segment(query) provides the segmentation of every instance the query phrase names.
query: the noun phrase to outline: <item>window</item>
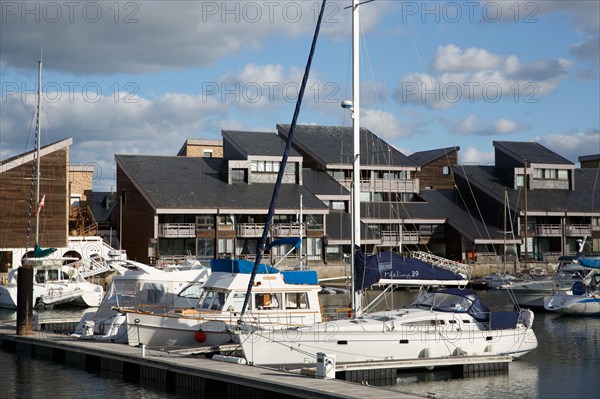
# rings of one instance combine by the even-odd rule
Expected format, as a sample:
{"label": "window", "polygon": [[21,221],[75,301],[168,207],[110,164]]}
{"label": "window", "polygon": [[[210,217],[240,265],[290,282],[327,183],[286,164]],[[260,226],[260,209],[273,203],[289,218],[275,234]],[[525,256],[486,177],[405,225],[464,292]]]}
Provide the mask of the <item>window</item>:
{"label": "window", "polygon": [[520,174],[519,173],[516,177],[516,187],[524,187],[524,175]]}
{"label": "window", "polygon": [[558,170],[558,179],[561,180],[568,180],[568,171],[566,170]]}
{"label": "window", "polygon": [[263,294],[256,294],[255,299],[256,309],[279,309],[280,300],[281,294],[276,294],[267,293]]}
{"label": "window", "polygon": [[179,297],[188,298],[195,298],[195,299],[199,298],[201,294],[203,291],[203,284],[198,283],[194,283],[189,285],[181,291],[178,295]]}
{"label": "window", "polygon": [[215,217],[214,215],[200,215],[196,217],[196,229],[199,230],[210,230],[214,229],[214,225]]}
{"label": "window", "polygon": [[230,171],[231,183],[245,183],[246,181],[246,170],[244,169],[233,169]]}
{"label": "window", "polygon": [[196,253],[198,258],[202,260],[205,259],[211,259],[215,258],[215,250],[214,239],[211,238],[207,239],[196,239]]}
{"label": "window", "polygon": [[214,157],[213,156],[213,150],[211,149],[204,149],[203,152],[203,157],[210,158]]}
{"label": "window", "polygon": [[544,178],[547,179],[556,179],[557,177],[557,170],[555,169],[544,169]]}
{"label": "window", "polygon": [[281,162],[273,161],[252,161],[251,166],[251,170],[257,172],[266,172],[270,173],[279,171],[280,163]]}
{"label": "window", "polygon": [[450,173],[450,167],[448,166],[443,166],[442,169],[442,174],[445,175],[449,175]]}
{"label": "window", "polygon": [[333,210],[345,210],[345,203],[342,201],[332,201],[330,205],[330,208]]}
{"label": "window", "polygon": [[234,242],[233,238],[229,238],[231,239],[219,239],[218,242],[218,248],[219,256],[232,256],[234,252]]}
{"label": "window", "polygon": [[305,292],[301,293],[288,293],[286,296],[286,309],[308,309],[308,294]]}
{"label": "window", "polygon": [[234,227],[234,220],[233,215],[219,215],[219,229],[222,230],[232,230]]}

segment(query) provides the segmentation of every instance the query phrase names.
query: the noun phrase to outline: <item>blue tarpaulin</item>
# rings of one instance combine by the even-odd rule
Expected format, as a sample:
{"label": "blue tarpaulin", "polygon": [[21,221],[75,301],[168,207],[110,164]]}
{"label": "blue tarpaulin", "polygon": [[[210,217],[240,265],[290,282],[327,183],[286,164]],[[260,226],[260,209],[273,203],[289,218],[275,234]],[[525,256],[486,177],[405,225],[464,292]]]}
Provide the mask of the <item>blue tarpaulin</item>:
{"label": "blue tarpaulin", "polygon": [[355,291],[360,291],[371,286],[376,283],[381,279],[414,280],[445,280],[449,281],[464,280],[464,276],[446,269],[432,265],[417,259],[404,257],[391,251],[387,251],[372,255],[366,255],[358,248],[355,253],[355,270],[354,274],[355,282]]}
{"label": "blue tarpaulin", "polygon": [[[251,274],[255,262],[241,259],[212,259],[210,263],[212,272],[223,272],[238,273]],[[278,270],[270,266],[263,264],[258,264],[257,274],[261,274],[278,273]]]}

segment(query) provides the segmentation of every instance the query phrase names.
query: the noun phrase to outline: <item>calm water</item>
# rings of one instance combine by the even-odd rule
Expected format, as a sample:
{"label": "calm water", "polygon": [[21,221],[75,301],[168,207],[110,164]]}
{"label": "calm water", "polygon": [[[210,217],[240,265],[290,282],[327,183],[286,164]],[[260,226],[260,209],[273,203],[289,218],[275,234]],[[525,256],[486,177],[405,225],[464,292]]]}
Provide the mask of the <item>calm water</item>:
{"label": "calm water", "polygon": [[[509,398],[578,399],[597,398],[600,391],[600,318],[569,317],[536,311],[534,327],[539,343],[538,348],[510,364],[508,375],[455,380],[438,380],[444,375],[434,373],[402,378],[397,386],[386,389],[422,395],[434,394],[438,398],[481,398],[504,399]],[[174,395],[169,395],[113,380],[103,379],[91,373],[0,351],[0,367],[1,373],[0,398],[23,398],[32,399],[52,397],[69,398],[103,398],[110,397],[151,399],[156,398],[179,398]],[[511,309],[511,305],[500,291],[481,291],[480,296],[491,309]],[[409,304],[417,295],[416,291],[400,291],[393,296],[394,306]],[[336,304],[347,307],[348,299],[342,295],[323,295],[324,304]],[[81,308],[44,311],[46,317],[81,314]],[[15,312],[0,309],[0,319],[15,319]]]}

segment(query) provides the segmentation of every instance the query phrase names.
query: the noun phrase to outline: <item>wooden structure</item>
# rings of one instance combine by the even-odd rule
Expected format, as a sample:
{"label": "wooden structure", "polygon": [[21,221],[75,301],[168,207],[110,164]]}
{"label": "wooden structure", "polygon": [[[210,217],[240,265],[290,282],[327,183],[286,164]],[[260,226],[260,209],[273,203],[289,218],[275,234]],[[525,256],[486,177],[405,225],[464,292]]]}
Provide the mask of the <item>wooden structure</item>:
{"label": "wooden structure", "polygon": [[[11,248],[21,248],[26,246],[33,249],[35,242],[35,189],[34,172],[35,150],[4,160],[0,165],[0,221],[0,271],[6,270],[11,258],[8,253]],[[40,210],[40,247],[65,247],[68,241],[69,205],[69,170],[68,166],[69,158],[69,147],[72,143],[72,139],[68,138],[45,146],[40,149],[40,196],[44,198],[44,205]],[[30,230],[28,243],[28,224]]]}

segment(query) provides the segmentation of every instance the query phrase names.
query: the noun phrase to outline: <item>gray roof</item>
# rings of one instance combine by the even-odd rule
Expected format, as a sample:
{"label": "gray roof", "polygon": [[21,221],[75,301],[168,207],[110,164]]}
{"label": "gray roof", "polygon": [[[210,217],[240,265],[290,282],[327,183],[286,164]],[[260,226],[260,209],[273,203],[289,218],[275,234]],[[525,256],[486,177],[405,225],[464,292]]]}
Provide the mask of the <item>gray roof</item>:
{"label": "gray roof", "polygon": [[[257,132],[241,131],[223,130],[222,133],[224,140],[234,143],[238,149],[240,149],[248,155],[278,156],[282,158],[286,144],[286,143],[282,138],[275,133],[271,132]],[[289,156],[300,156],[300,154],[292,148],[290,151]]]}
{"label": "gray roof", "polygon": [[[600,185],[600,180],[595,169],[588,169],[582,168],[573,170],[575,181],[575,190],[557,189],[541,189],[529,190],[527,194],[527,210],[534,212],[543,212],[547,211],[580,213],[584,212],[600,214],[600,190],[596,188]],[[516,190],[506,186],[498,172],[493,166],[461,166],[453,168],[455,174],[469,180],[471,184],[483,190],[498,201],[503,202],[505,188],[508,195],[508,200],[512,209],[525,210],[524,189]]]}
{"label": "gray roof", "polygon": [[450,153],[459,151],[461,147],[455,146],[457,147],[452,147],[416,152],[408,156],[409,160],[410,159],[418,165],[422,166],[434,161],[445,156]]}
{"label": "gray roof", "polygon": [[579,156],[578,158],[579,162],[591,161],[600,160],[600,154],[594,154],[592,155]]}
{"label": "gray roof", "polygon": [[[303,125],[297,125],[294,134],[294,144],[308,153],[308,155],[328,164],[340,164],[351,165],[353,161],[353,127]],[[396,149],[365,128],[361,128],[360,140],[361,166],[401,166],[416,167],[415,163]],[[287,138],[291,125],[277,124],[278,133]]]}
{"label": "gray roof", "polygon": [[[227,161],[219,158],[125,155],[115,155],[117,163],[123,167],[137,186],[158,209],[259,209],[268,210],[275,184],[248,184],[244,183],[230,184],[223,180],[220,173]],[[306,188],[295,184],[282,184],[279,195],[276,210],[299,210],[299,198],[301,193],[303,198],[303,207],[307,212],[318,210],[324,211],[328,208]]]}
{"label": "gray roof", "polygon": [[[347,241],[350,245],[352,230],[352,223],[351,216],[348,212],[334,211],[326,215],[327,230],[326,235],[328,239],[332,239],[338,241]],[[373,232],[365,224],[361,222],[361,240],[372,240],[376,238]]]}
{"label": "gray roof", "polygon": [[494,141],[493,146],[522,164],[525,159],[528,163],[543,164],[557,164],[574,165],[574,164],[556,153],[536,142],[520,142],[498,141]]}
{"label": "gray roof", "polygon": [[342,196],[349,196],[350,192],[340,184],[332,177],[324,171],[322,171],[305,168],[303,170],[303,183],[314,195],[326,195],[333,196],[337,195]]}
{"label": "gray roof", "polygon": [[[92,192],[92,196],[91,201],[90,208],[97,222],[110,222],[110,216],[116,204],[114,200],[117,195],[113,192]],[[112,203],[107,209],[106,203],[107,198],[112,199]]]}

